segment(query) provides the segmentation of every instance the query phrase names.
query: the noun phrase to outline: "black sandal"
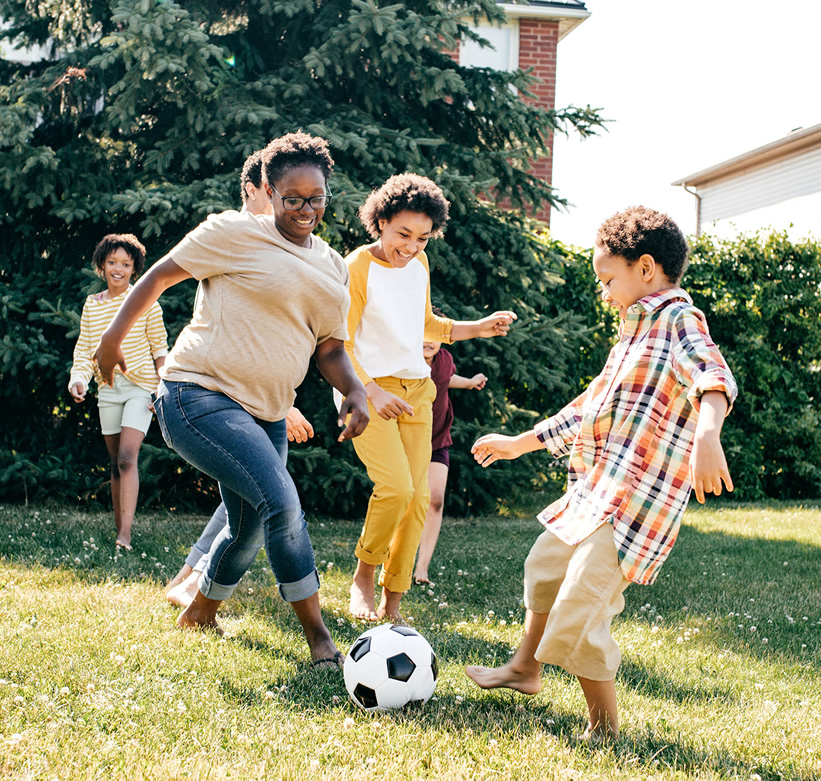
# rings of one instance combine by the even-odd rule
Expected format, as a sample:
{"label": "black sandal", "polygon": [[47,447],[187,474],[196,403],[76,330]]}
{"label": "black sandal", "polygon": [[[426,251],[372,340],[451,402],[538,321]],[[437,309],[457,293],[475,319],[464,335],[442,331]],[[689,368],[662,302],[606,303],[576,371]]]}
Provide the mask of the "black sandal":
{"label": "black sandal", "polygon": [[344,666],[345,658],[341,651],[337,650],[333,657],[322,658],[311,661],[310,666],[313,669],[324,669],[333,666],[341,670],[342,670]]}

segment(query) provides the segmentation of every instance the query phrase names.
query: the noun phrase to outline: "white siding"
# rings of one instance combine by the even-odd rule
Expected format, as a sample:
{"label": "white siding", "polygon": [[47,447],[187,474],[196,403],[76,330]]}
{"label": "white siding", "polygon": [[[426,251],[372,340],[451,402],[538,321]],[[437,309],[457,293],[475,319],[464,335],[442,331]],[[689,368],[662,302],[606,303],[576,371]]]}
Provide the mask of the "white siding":
{"label": "white siding", "polygon": [[740,214],[801,196],[821,191],[821,146],[803,153],[731,178],[701,186],[698,190],[701,200],[701,223],[706,224],[724,218]]}

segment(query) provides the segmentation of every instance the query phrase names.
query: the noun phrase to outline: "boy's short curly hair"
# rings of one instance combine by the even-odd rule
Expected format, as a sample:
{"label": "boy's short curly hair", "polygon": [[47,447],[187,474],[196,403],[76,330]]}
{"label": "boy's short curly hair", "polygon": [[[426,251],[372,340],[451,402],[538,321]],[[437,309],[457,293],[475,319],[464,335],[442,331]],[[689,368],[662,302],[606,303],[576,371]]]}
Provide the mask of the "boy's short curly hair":
{"label": "boy's short curly hair", "polygon": [[644,254],[651,255],[661,266],[668,280],[676,284],[680,281],[688,266],[689,246],[680,228],[669,216],[644,206],[633,206],[610,217],[599,227],[594,244],[610,253],[624,258],[630,266]]}
{"label": "boy's short curly hair", "polygon": [[250,183],[256,188],[260,187],[262,183],[262,150],[257,150],[250,155],[246,160],[243,166],[240,178],[241,196],[243,205],[247,199],[246,185]]}
{"label": "boy's short curly hair", "polygon": [[312,136],[300,131],[295,133],[290,133],[273,140],[260,152],[265,179],[272,187],[288,171],[304,165],[313,166],[321,171],[326,182],[333,171],[334,163],[329,151],[327,141],[322,138]]}
{"label": "boy's short curly hair", "polygon": [[449,204],[442,191],[433,181],[426,177],[411,173],[404,173],[390,177],[379,189],[372,192],[359,210],[359,217],[369,234],[376,240],[380,235],[379,220],[384,219],[389,221],[397,214],[403,211],[422,213],[429,217],[433,223],[430,238],[437,238],[442,235],[449,216]]}
{"label": "boy's short curly hair", "polygon": [[104,266],[106,258],[113,252],[121,247],[127,251],[134,263],[134,270],[132,279],[136,279],[142,272],[145,265],[146,251],[144,245],[132,234],[108,234],[102,238],[95,248],[92,259],[92,264],[99,276],[104,277]]}

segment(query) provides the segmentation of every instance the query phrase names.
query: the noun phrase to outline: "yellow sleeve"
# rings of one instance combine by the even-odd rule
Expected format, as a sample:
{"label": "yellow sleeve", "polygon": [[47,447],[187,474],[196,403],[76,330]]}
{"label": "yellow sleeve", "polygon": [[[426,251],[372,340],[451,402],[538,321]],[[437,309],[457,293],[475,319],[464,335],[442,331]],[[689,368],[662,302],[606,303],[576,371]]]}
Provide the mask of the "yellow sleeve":
{"label": "yellow sleeve", "polygon": [[146,335],[149,345],[152,357],[155,359],[167,355],[168,351],[167,344],[167,333],[163,321],[162,310],[159,303],[155,302],[149,310],[146,319]]}
{"label": "yellow sleeve", "polygon": [[94,371],[94,365],[91,357],[96,344],[91,344],[92,339],[90,317],[88,309],[88,301],[83,306],[81,318],[80,331],[74,350],[69,382],[69,389],[77,382],[82,382],[87,390]]}
{"label": "yellow sleeve", "polygon": [[355,340],[357,331],[367,299],[367,285],[369,262],[359,250],[354,250],[346,259],[349,272],[350,307],[348,312],[347,323],[348,338],[345,342],[345,348],[357,375],[361,382],[365,385],[374,380],[364,370],[358,361],[355,354]]}
{"label": "yellow sleeve", "polygon": [[448,344],[453,342],[451,334],[454,323],[452,319],[442,317],[435,315],[432,311],[430,292],[430,271],[426,253],[421,252],[418,257],[425,267],[427,274],[425,329],[425,339]]}

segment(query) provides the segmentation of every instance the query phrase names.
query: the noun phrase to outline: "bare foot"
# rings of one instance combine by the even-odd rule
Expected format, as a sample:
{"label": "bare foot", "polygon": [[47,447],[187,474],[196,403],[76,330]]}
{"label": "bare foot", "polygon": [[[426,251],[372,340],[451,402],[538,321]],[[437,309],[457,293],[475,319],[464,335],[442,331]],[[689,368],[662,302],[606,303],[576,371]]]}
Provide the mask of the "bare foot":
{"label": "bare foot", "polygon": [[592,728],[588,725],[584,732],[575,738],[577,743],[587,745],[593,748],[600,746],[606,745],[612,741],[617,740],[619,736],[618,732],[615,732],[608,727],[599,728],[601,727]]}
{"label": "bare foot", "polygon": [[215,617],[222,600],[213,600],[206,597],[198,590],[196,595],[187,608],[181,613],[176,622],[177,627],[181,629],[210,630],[221,636],[224,634]]}
{"label": "bare foot", "polygon": [[399,610],[399,608],[403,592],[393,592],[383,587],[381,602],[377,610],[377,616],[379,620],[387,619],[395,624],[406,625],[405,621]]}
{"label": "bare foot", "polygon": [[176,586],[186,579],[194,569],[185,563],[182,568],[178,572],[166,586],[165,591],[166,595]]}
{"label": "bare foot", "polygon": [[370,584],[362,584],[355,574],[354,579],[350,588],[350,605],[349,610],[354,617],[363,620],[370,621],[374,621],[378,620],[375,608],[373,590],[373,581],[371,576]]}
{"label": "bare foot", "polygon": [[420,571],[414,572],[413,579],[414,584],[419,585],[433,585],[429,578],[428,570]]}
{"label": "bare foot", "polygon": [[509,688],[531,696],[537,693],[543,688],[539,669],[535,671],[514,668],[511,664],[496,668],[490,668],[478,666],[466,666],[465,671],[466,675],[482,688]]}
{"label": "bare foot", "polygon": [[198,591],[199,578],[201,574],[199,571],[193,570],[187,578],[166,592],[166,598],[169,603],[180,607],[187,608],[192,602]]}
{"label": "bare foot", "polygon": [[129,541],[122,540],[118,537],[115,541],[115,551],[120,552],[129,552],[134,551]]}

